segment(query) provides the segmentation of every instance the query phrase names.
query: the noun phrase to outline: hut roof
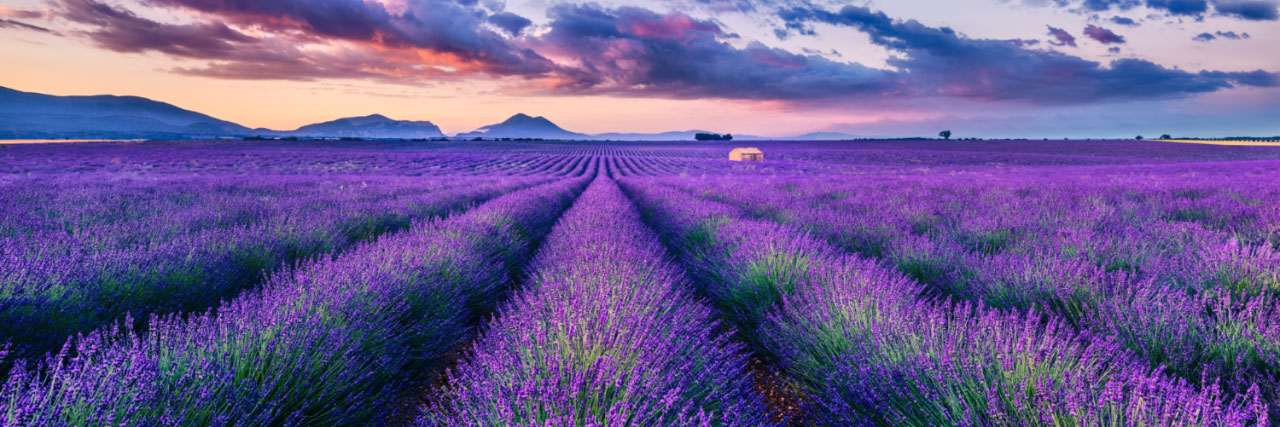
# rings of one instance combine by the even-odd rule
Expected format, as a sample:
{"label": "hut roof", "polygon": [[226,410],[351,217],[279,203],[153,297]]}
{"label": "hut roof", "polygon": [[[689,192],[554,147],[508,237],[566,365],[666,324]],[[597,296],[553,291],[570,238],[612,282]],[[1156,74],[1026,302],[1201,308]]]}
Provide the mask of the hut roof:
{"label": "hut roof", "polygon": [[763,154],[762,151],[757,148],[753,147],[739,147],[733,149],[730,153],[753,154]]}

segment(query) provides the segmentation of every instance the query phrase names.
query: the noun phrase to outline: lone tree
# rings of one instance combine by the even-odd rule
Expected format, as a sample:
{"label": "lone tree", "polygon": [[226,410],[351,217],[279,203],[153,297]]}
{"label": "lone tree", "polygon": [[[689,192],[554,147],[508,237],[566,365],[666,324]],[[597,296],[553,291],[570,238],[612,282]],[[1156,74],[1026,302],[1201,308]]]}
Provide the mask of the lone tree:
{"label": "lone tree", "polygon": [[1143,136],[1139,135],[1134,139],[1138,140],[1142,140],[1144,139]]}
{"label": "lone tree", "polygon": [[1160,139],[1167,140],[1172,139],[1171,135],[1167,134],[1162,134],[1160,138]]}
{"label": "lone tree", "polygon": [[939,136],[947,140],[949,140],[949,139],[952,134],[953,133],[949,130],[945,130],[941,132],[940,131]]}

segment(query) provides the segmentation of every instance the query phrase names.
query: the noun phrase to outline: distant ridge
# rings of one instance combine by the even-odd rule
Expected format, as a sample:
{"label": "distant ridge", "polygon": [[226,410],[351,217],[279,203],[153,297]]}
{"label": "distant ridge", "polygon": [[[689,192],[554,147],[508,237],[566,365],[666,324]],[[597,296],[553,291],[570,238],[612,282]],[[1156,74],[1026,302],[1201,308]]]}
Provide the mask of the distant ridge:
{"label": "distant ridge", "polygon": [[[0,139],[187,139],[265,137],[392,139],[431,139],[448,137],[431,121],[395,120],[380,114],[344,118],[302,126],[294,130],[250,129],[242,125],[178,107],[171,104],[134,96],[97,95],[91,96],[58,96],[20,91],[0,86]],[[654,133],[605,133],[593,135],[568,131],[544,117],[518,113],[499,123],[455,135],[456,140],[483,139],[606,140],[627,141],[693,141],[696,133],[708,131],[694,130]],[[831,132],[818,132],[792,137],[768,137],[734,134],[735,141],[772,140],[830,140],[853,139],[853,135]]]}
{"label": "distant ridge", "polygon": [[522,113],[518,113],[500,123],[482,127],[472,132],[461,133],[455,136],[460,139],[482,138],[486,139],[503,138],[530,138],[553,139],[593,139],[590,135],[567,131],[542,116],[534,117]]}
{"label": "distant ridge", "polygon": [[93,96],[57,96],[26,92],[0,87],[0,138],[12,139],[23,138],[182,138],[245,134],[252,131],[241,125],[177,107],[170,104],[134,96],[97,95]]}
{"label": "distant ridge", "polygon": [[412,139],[441,138],[445,136],[438,126],[428,121],[408,121],[394,120],[378,114],[359,117],[343,118],[331,121],[303,126],[294,131],[284,132],[291,136],[322,137],[373,138],[393,138]]}

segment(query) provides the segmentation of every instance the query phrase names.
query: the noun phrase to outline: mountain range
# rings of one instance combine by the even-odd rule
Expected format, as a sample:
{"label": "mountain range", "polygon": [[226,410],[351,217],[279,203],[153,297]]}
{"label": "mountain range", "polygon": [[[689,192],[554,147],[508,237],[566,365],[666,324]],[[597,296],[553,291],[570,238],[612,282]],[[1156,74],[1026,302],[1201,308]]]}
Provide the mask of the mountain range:
{"label": "mountain range", "polygon": [[[68,138],[103,139],[198,139],[256,137],[358,138],[367,139],[431,139],[448,137],[436,125],[428,121],[395,120],[379,114],[347,118],[303,126],[294,130],[254,129],[165,103],[135,96],[58,96],[27,92],[0,87],[0,139],[45,139]],[[693,140],[697,130],[658,133],[608,133],[592,135],[565,130],[544,117],[521,114],[513,116],[502,122],[455,135],[453,139],[470,139],[533,138],[549,140],[616,140],[661,141]],[[734,135],[736,140],[793,139],[852,139],[851,135],[832,133],[816,133],[789,138]]]}

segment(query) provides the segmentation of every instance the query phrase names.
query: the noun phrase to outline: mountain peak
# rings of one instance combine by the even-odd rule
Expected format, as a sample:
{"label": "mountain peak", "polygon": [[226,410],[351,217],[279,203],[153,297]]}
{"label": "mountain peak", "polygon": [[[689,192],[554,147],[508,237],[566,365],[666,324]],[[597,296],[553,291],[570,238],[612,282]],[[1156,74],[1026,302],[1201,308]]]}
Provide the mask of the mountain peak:
{"label": "mountain peak", "polygon": [[550,128],[561,129],[551,121],[542,116],[533,117],[523,113],[518,113],[505,120],[501,125],[529,126],[533,126]]}
{"label": "mountain peak", "polygon": [[501,123],[485,126],[473,132],[464,133],[457,136],[467,138],[472,137],[495,138],[534,138],[557,139],[580,139],[586,136],[565,130],[543,116],[532,116],[522,113],[517,113]]}
{"label": "mountain peak", "polygon": [[288,133],[299,136],[334,137],[387,138],[431,138],[444,136],[437,126],[428,121],[403,121],[391,119],[380,114],[372,114],[367,116],[343,118],[331,121],[313,124],[301,127]]}

